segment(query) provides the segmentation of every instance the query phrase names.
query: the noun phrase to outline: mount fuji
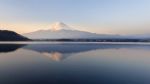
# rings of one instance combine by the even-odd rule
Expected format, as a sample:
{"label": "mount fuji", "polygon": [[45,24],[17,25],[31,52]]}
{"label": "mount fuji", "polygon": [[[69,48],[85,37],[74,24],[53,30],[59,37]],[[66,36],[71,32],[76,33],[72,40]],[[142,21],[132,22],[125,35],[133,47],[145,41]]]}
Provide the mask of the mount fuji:
{"label": "mount fuji", "polygon": [[52,24],[50,29],[48,30],[39,30],[34,32],[23,34],[25,36],[31,39],[85,39],[96,38],[100,38],[98,39],[103,38],[107,39],[110,38],[122,38],[118,35],[114,35],[100,34],[93,33],[84,31],[77,30],[73,28],[72,28],[69,26],[61,22],[57,22],[53,24]]}

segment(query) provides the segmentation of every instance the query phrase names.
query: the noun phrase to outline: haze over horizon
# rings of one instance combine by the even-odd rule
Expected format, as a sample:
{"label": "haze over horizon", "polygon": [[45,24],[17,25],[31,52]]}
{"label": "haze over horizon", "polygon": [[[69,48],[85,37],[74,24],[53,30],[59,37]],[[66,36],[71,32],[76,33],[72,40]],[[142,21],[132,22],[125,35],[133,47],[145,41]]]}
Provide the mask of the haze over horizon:
{"label": "haze over horizon", "polygon": [[12,30],[22,34],[35,31],[40,30],[50,29],[51,24],[52,24],[58,21],[63,22],[68,25],[78,30],[87,31],[96,33],[101,34],[145,34],[149,33],[150,35],[150,23],[149,25],[150,19],[150,1],[148,0],[1,0],[0,3],[0,12],[1,10],[0,17],[0,29]]}

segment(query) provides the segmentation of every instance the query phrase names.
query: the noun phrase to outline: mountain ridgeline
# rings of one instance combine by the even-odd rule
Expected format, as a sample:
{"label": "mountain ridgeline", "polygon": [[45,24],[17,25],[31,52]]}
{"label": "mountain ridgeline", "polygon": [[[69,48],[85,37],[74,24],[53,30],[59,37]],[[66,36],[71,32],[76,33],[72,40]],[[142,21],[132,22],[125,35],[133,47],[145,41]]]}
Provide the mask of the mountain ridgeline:
{"label": "mountain ridgeline", "polygon": [[57,22],[53,24],[49,27],[51,28],[47,30],[40,30],[33,32],[22,34],[25,36],[29,38],[33,39],[37,41],[41,40],[42,41],[68,41],[73,42],[77,41],[84,42],[150,42],[150,40],[149,36],[145,37],[144,38],[137,35],[133,36],[135,35],[128,35],[124,36],[120,35],[104,34],[98,34],[85,31],[78,30],[71,27],[61,22]]}
{"label": "mountain ridgeline", "polygon": [[105,39],[110,38],[123,38],[119,36],[121,35],[115,35],[99,34],[94,33],[78,30],[77,30],[61,22],[57,22],[57,23],[52,24],[50,29],[46,30],[40,30],[33,32],[22,34],[25,36],[32,39],[93,39],[93,38],[97,39],[102,38],[104,39],[107,38]]}
{"label": "mountain ridgeline", "polygon": [[0,30],[0,41],[29,41],[31,39],[28,39],[28,38],[21,35],[15,32],[7,30]]}

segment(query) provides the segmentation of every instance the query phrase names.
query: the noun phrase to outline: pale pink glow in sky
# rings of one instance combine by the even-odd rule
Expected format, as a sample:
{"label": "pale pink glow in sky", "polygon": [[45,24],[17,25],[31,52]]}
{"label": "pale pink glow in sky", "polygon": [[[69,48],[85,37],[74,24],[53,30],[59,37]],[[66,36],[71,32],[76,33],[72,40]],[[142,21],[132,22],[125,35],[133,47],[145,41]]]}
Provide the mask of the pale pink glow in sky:
{"label": "pale pink glow in sky", "polygon": [[[82,31],[86,31],[95,33],[104,34],[136,34],[149,33],[150,29],[149,27],[150,27],[148,24],[134,25],[128,25],[124,24],[116,25],[112,24],[114,25],[99,25],[98,27],[95,25],[89,25],[75,24],[69,23],[71,24],[67,23],[69,24],[65,23],[68,25],[72,28],[78,30]],[[51,28],[52,23],[40,23],[42,24],[36,23],[38,24],[34,23],[30,24],[31,23],[0,23],[0,28],[3,30],[10,30],[15,31],[21,34],[35,31],[40,30],[47,30]],[[129,29],[130,27],[130,31]]]}

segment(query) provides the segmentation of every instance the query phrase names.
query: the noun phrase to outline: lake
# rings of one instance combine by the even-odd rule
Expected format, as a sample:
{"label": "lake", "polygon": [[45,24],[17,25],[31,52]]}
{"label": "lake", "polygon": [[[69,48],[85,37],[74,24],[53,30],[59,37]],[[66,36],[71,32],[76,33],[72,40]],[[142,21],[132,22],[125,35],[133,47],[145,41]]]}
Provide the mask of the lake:
{"label": "lake", "polygon": [[0,84],[150,84],[150,44],[142,43],[134,44],[136,43],[79,43],[67,43],[55,42],[47,43],[49,42],[44,43],[40,42],[30,43],[26,42],[20,43],[14,43],[8,42],[10,43],[1,43],[0,46]]}

